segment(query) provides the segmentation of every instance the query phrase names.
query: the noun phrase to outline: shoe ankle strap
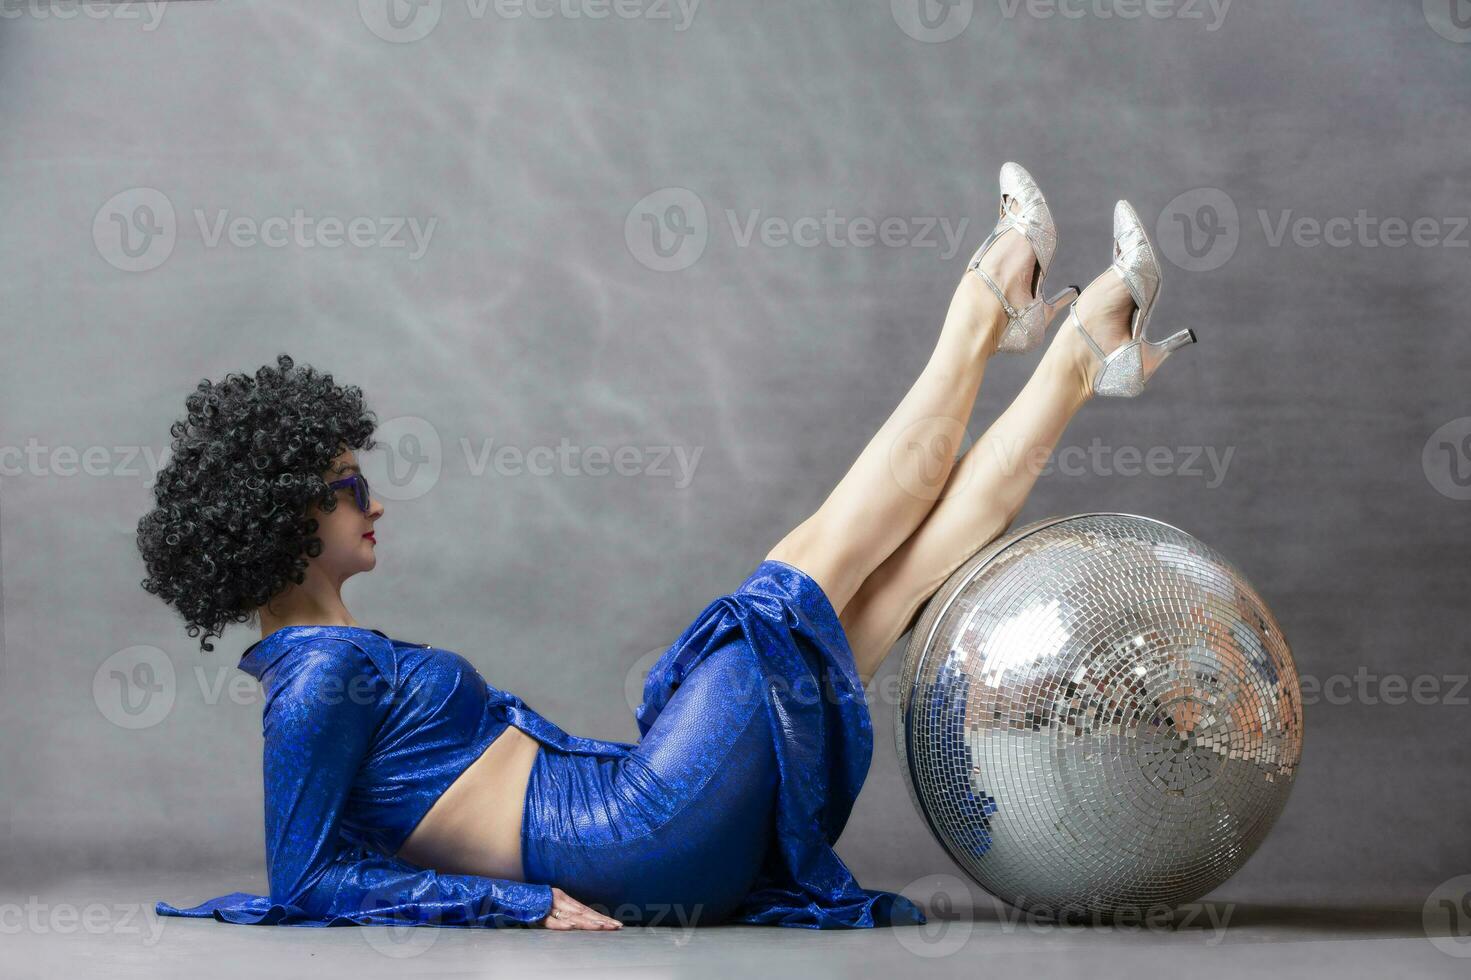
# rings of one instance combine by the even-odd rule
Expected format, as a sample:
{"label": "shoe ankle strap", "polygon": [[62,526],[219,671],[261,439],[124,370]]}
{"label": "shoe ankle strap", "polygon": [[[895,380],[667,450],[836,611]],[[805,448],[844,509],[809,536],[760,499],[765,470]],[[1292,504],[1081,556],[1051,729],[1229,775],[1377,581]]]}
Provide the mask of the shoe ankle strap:
{"label": "shoe ankle strap", "polygon": [[1069,318],[1098,358],[1100,362],[1107,361],[1107,356],[1102,349],[1087,331],[1077,311],[1076,303],[1069,312]]}
{"label": "shoe ankle strap", "polygon": [[1015,320],[1021,316],[1020,312],[1013,307],[1004,292],[990,276],[978,264],[972,269],[983,281],[995,295],[1010,320]]}

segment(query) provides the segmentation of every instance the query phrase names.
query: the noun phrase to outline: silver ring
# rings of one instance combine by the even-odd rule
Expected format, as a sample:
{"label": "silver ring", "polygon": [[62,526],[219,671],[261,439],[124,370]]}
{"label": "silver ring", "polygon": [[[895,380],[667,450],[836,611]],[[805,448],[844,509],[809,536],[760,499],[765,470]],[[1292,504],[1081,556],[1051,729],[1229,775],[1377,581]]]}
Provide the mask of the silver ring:
{"label": "silver ring", "polygon": [[553,910],[552,914],[554,918],[561,919],[561,914],[560,910]]}

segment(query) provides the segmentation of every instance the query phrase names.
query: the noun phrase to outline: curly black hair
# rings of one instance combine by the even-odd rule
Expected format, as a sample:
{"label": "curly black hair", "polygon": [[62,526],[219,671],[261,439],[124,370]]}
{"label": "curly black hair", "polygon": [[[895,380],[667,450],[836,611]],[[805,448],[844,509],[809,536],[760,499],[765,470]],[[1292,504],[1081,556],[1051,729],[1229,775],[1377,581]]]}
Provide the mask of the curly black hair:
{"label": "curly black hair", "polygon": [[217,383],[204,379],[186,399],[187,416],[171,424],[171,454],[154,484],[155,507],[138,521],[137,543],[149,573],[139,584],[183,615],[190,638],[201,635],[201,650],[212,651],[211,636],[220,636],[228,623],[252,623],[255,610],[291,583],[303,582],[308,561],[323,550],[316,520],[306,515],[313,502],[330,513],[339,499],[321,475],[344,450],[372,449],[377,420],[357,386],[336,384],[331,373],[322,373],[281,353],[275,367],[264,365],[253,374],[230,373]]}

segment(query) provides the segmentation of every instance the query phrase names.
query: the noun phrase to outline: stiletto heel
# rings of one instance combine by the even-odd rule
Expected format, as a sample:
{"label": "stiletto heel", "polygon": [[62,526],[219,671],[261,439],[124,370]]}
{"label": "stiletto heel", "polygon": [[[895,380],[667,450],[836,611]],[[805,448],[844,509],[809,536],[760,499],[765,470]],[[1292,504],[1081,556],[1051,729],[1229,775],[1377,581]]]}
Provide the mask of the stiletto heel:
{"label": "stiletto heel", "polygon": [[1176,350],[1197,342],[1197,339],[1192,329],[1185,329],[1160,342],[1147,342],[1152,346],[1160,349],[1159,356],[1161,360]]}
{"label": "stiletto heel", "polygon": [[1042,319],[1044,323],[1049,323],[1055,318],[1056,312],[1064,306],[1074,302],[1081,296],[1082,288],[1076,285],[1069,285],[1043,304],[1044,310]]}
{"label": "stiletto heel", "polygon": [[1093,379],[1094,394],[1118,397],[1135,397],[1143,390],[1149,378],[1174,351],[1198,341],[1191,329],[1182,330],[1159,342],[1148,340],[1145,336],[1150,318],[1162,289],[1162,271],[1149,238],[1134,209],[1125,201],[1119,201],[1114,212],[1114,259],[1110,267],[1125,283],[1136,306],[1132,319],[1130,339],[1111,352],[1105,353],[1085,328],[1074,304],[1070,318],[1100,362]]}
{"label": "stiletto heel", "polygon": [[[1057,231],[1047,203],[1036,183],[1029,173],[1017,163],[1007,162],[1000,171],[1000,217],[994,229],[973,256],[967,268],[983,280],[999,301],[1008,319],[996,348],[998,352],[1021,353],[1031,351],[1040,345],[1057,309],[1081,293],[1078,287],[1071,285],[1047,301],[1042,299],[1043,287],[1057,247]],[[1015,308],[1005,295],[1005,291],[979,266],[988,249],[1008,230],[1015,230],[1026,238],[1036,255],[1035,288],[1032,300],[1020,309]],[[1014,214],[1009,207],[1011,199],[1017,201],[1020,207]]]}

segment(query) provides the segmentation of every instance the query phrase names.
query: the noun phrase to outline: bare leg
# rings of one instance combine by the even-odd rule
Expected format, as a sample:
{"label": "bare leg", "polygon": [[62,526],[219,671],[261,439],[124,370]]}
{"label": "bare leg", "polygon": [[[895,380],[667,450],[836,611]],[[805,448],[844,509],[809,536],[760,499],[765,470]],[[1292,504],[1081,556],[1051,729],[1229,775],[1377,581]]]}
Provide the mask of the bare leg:
{"label": "bare leg", "polygon": [[[1072,416],[1092,395],[1091,380],[1097,361],[1072,323],[1064,320],[1031,378],[1013,402],[952,470],[941,498],[916,531],[888,557],[862,585],[841,616],[862,680],[867,684],[898,639],[911,626],[923,606],[957,568],[1011,525]],[[1105,272],[1079,300],[1079,311],[1105,351],[1124,341],[1134,304],[1118,276]]]}
{"label": "bare leg", "polygon": [[[798,566],[820,584],[836,611],[840,613],[867,577],[918,527],[942,492],[953,468],[989,356],[993,353],[1006,319],[999,303],[977,275],[967,271],[954,295],[937,346],[917,381],[816,513],[790,532],[766,557]],[[1011,230],[988,250],[982,264],[1017,306],[1031,295],[1038,263],[1026,238]]]}

